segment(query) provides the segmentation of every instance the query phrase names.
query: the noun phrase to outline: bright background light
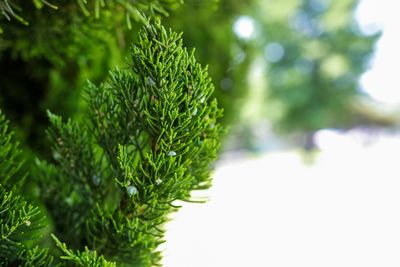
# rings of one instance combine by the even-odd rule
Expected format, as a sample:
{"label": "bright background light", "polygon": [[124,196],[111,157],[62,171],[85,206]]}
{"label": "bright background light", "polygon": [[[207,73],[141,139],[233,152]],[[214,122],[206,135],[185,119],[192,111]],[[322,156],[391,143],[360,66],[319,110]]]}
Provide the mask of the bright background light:
{"label": "bright background light", "polygon": [[[399,168],[400,150],[400,141],[397,136],[382,135],[372,138],[361,131],[340,132],[333,130],[324,130],[317,133],[315,141],[321,151],[313,160],[313,164],[309,165],[302,154],[296,150],[269,153],[257,158],[226,159],[220,162],[214,176],[214,186],[208,191],[203,193],[211,199],[205,204],[183,204],[183,208],[177,213],[167,227],[167,242],[163,249],[165,267],[336,267],[396,267],[400,266],[400,172]],[[400,49],[398,1],[384,0],[363,0],[355,13],[365,34],[371,34],[382,27],[383,35],[377,46],[372,69],[363,76],[361,82],[363,89],[374,99],[389,104],[400,104],[400,89],[399,76]],[[254,33],[254,22],[249,17],[241,17],[235,22],[234,31],[241,38],[251,38]],[[267,49],[266,55],[271,54],[269,50],[280,49],[276,45]]]}
{"label": "bright background light", "polygon": [[245,39],[251,39],[253,36],[254,38],[255,29],[255,25],[254,21],[251,17],[245,16],[240,16],[235,22],[233,26],[233,30],[236,35],[240,38]]}
{"label": "bright background light", "polygon": [[400,104],[400,81],[399,77],[400,47],[399,27],[400,23],[400,17],[398,11],[398,1],[386,0],[362,0],[356,11],[356,16],[364,33],[370,34],[376,32],[377,29],[383,29],[382,38],[377,42],[376,49],[376,53],[373,59],[372,69],[364,74],[361,79],[361,85],[364,91],[368,93],[373,99],[389,104]]}

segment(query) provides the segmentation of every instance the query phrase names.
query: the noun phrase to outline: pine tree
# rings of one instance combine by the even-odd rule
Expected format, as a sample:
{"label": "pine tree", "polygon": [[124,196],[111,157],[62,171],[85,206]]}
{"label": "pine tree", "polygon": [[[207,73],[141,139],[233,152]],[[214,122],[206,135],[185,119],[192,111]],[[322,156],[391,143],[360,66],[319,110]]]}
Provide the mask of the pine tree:
{"label": "pine tree", "polygon": [[[176,200],[193,201],[191,191],[210,187],[210,172],[219,146],[222,129],[218,122],[221,112],[212,96],[213,86],[205,68],[196,62],[193,51],[189,52],[183,47],[181,35],[166,29],[157,21],[147,24],[139,34],[138,42],[130,49],[131,61],[128,67],[112,71],[108,80],[99,86],[89,83],[86,88],[87,115],[77,120],[69,119],[64,122],[60,116],[48,113],[52,125],[48,132],[53,148],[53,163],[38,159],[28,177],[39,183],[40,191],[38,202],[45,206],[43,212],[17,195],[18,191],[4,191],[0,226],[3,236],[11,236],[14,243],[1,243],[2,253],[15,249],[13,255],[22,255],[15,258],[7,254],[1,254],[3,263],[32,266],[130,266],[152,266],[160,264],[161,254],[157,247],[164,241],[164,225],[170,213],[177,210]],[[6,132],[7,124],[3,123],[0,156],[8,160],[0,162],[1,187],[15,185],[15,174],[20,164],[18,146],[12,142],[10,133]],[[53,246],[50,246],[50,254],[40,243],[40,237],[29,235],[28,228],[47,227],[52,230]],[[19,240],[31,239],[27,246]],[[17,229],[13,237],[8,229]],[[52,222],[52,225],[40,225],[44,222]],[[48,221],[43,214],[50,216]]]}

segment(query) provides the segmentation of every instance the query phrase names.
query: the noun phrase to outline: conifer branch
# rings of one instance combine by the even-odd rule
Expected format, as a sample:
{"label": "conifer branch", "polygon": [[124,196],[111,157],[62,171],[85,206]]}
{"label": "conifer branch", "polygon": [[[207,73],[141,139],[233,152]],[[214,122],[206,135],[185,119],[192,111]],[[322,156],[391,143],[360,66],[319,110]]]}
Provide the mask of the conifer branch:
{"label": "conifer branch", "polygon": [[14,186],[24,178],[24,174],[17,175],[23,163],[23,159],[21,157],[21,152],[19,148],[18,144],[14,139],[14,134],[11,132],[9,130],[8,122],[5,117],[0,110],[0,184],[7,185],[11,178],[14,178],[13,182]]}
{"label": "conifer branch", "polygon": [[77,251],[76,252],[72,250],[68,249],[66,244],[61,242],[55,235],[51,235],[56,244],[65,255],[59,257],[68,266],[85,267],[89,266],[94,267],[114,267],[116,266],[115,262],[110,262],[106,260],[103,256],[99,256],[96,251],[91,251],[86,246],[83,252]]}
{"label": "conifer branch", "polygon": [[21,152],[13,137],[13,133],[8,128],[8,123],[0,110],[0,266],[48,266],[53,262],[53,257],[49,256],[47,250],[30,246],[26,243],[38,240],[37,230],[43,227],[43,218],[38,208],[27,203],[27,201],[17,194],[21,187],[25,174],[19,171],[23,162],[21,158]]}
{"label": "conifer branch", "polygon": [[9,266],[16,264],[19,266],[48,266],[53,262],[53,258],[49,256],[47,250],[36,247],[31,248],[26,245],[26,242],[34,240],[38,238],[35,234],[37,230],[43,226],[41,223],[41,218],[38,208],[27,204],[27,202],[20,197],[13,194],[13,192],[7,192],[1,184],[0,187],[0,266]]}
{"label": "conifer branch", "polygon": [[[50,212],[63,221],[55,219],[56,234],[74,247],[86,252],[88,248],[120,264],[130,266],[153,266],[159,264],[161,256],[157,248],[164,240],[164,225],[170,213],[178,208],[173,202],[177,200],[190,200],[190,192],[194,189],[207,188],[210,184],[210,171],[218,149],[221,127],[216,120],[222,115],[211,95],[214,90],[206,69],[197,64],[193,52],[188,52],[182,45],[181,35],[166,29],[157,21],[146,25],[139,35],[139,41],[131,48],[131,63],[128,68],[111,72],[110,79],[100,87],[90,83],[87,87],[87,99],[90,111],[88,118],[81,123],[72,121],[62,122],[61,117],[48,113],[53,126],[48,132],[53,144],[55,165],[44,165],[44,173],[47,169],[57,177],[46,187],[52,187],[55,195],[47,195],[45,201]],[[58,241],[58,245],[71,260],[79,261],[83,254],[76,254]],[[60,202],[53,206],[54,199]],[[69,188],[56,191],[61,187]]]}
{"label": "conifer branch", "polygon": [[[90,16],[94,15],[96,19],[100,18],[102,9],[113,9],[124,12],[127,26],[130,30],[132,26],[131,20],[145,22],[145,18],[143,14],[153,17],[161,15],[164,16],[168,16],[170,11],[183,3],[183,0],[140,0],[136,1],[124,0],[112,0],[108,1],[102,0],[76,0],[75,4],[85,16]],[[28,21],[24,19],[23,13],[26,12],[21,8],[16,0],[0,0],[0,18],[4,17],[8,22],[13,18],[25,25],[29,25]],[[45,0],[32,0],[35,7],[39,9],[45,6],[55,9],[63,9],[65,4],[56,5]],[[0,24],[0,33],[4,32],[3,31]]]}

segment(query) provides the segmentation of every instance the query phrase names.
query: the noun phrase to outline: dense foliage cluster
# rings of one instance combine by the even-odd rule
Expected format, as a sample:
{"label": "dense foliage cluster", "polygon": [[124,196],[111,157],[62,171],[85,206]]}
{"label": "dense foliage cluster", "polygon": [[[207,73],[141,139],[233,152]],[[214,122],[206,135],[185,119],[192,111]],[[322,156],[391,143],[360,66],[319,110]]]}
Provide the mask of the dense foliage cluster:
{"label": "dense foliage cluster", "polygon": [[78,113],[85,104],[80,97],[86,80],[89,79],[97,83],[103,81],[109,69],[124,63],[124,58],[128,56],[129,46],[134,40],[141,23],[145,21],[147,17],[165,16],[172,10],[180,6],[181,0],[128,1],[124,0],[106,1],[101,0],[39,1],[0,0],[0,27],[3,31],[0,35],[0,71],[5,78],[0,89],[0,104],[3,110],[13,122],[20,125],[18,135],[23,135],[30,147],[43,154],[49,152],[43,148],[50,146],[41,136],[43,131],[48,125],[48,121],[45,115],[47,109],[57,110],[62,116],[72,116]]}
{"label": "dense foliage cluster", "polygon": [[[157,22],[146,26],[140,33],[138,43],[131,48],[131,61],[129,67],[111,72],[109,81],[99,86],[89,83],[86,90],[86,97],[88,104],[88,115],[78,120],[62,121],[61,117],[48,113],[52,126],[48,131],[53,147],[53,163],[37,160],[30,177],[38,182],[40,192],[36,201],[45,207],[43,213],[20,197],[16,189],[10,188],[3,193],[2,218],[2,251],[15,251],[16,259],[7,254],[0,255],[3,263],[31,264],[32,257],[48,264],[73,264],[79,266],[152,266],[160,263],[160,253],[157,249],[164,236],[163,226],[171,212],[179,208],[174,204],[176,200],[191,201],[191,190],[209,188],[211,165],[216,156],[221,128],[217,120],[222,116],[212,95],[213,87],[207,73],[196,61],[193,52],[189,52],[183,47],[180,35],[164,28]],[[5,158],[0,174],[4,185],[15,183],[14,173],[20,164],[17,146],[11,140],[11,134],[2,130],[1,155]],[[30,228],[34,234],[43,221],[50,222],[54,240],[65,256],[49,255],[34,245],[40,242],[37,236],[28,237]],[[8,126],[2,116],[4,129]],[[50,218],[45,221],[44,212]]]}

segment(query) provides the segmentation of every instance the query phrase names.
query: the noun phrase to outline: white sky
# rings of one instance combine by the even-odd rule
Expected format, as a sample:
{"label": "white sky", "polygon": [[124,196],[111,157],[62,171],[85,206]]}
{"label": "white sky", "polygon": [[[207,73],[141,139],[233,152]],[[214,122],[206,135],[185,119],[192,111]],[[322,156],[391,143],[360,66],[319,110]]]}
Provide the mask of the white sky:
{"label": "white sky", "polygon": [[383,34],[376,47],[376,53],[372,62],[374,67],[362,76],[361,81],[361,85],[366,92],[374,99],[388,104],[400,104],[400,69],[399,65],[400,59],[400,37],[399,33],[400,19],[399,6],[400,8],[400,2],[396,0],[362,0],[356,12],[356,17],[367,33],[372,28],[383,28]]}

